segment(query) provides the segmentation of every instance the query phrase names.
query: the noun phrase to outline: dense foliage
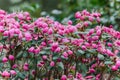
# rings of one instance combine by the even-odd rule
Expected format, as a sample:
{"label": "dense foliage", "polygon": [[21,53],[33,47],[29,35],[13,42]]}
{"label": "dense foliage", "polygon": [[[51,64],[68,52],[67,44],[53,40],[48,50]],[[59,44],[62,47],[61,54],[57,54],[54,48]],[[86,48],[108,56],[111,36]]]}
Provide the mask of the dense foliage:
{"label": "dense foliage", "polygon": [[1,59],[0,66],[0,72],[2,79],[6,79],[11,80],[12,79],[19,80],[17,79],[24,80],[22,79],[29,80],[34,80],[38,79],[43,80],[52,80],[56,79],[67,80],[67,79],[74,80],[109,80],[113,79],[118,80],[120,79],[120,61],[119,54],[120,48],[119,50],[120,44],[120,32],[115,30],[114,30],[112,25],[108,26],[103,26],[101,23],[100,18],[101,14],[97,12],[93,12],[91,13],[86,10],[84,10],[80,12],[79,11],[75,13],[75,18],[76,20],[74,26],[72,21],[70,19],[66,24],[62,24],[49,18],[50,17],[41,17],[35,20],[34,20],[30,16],[28,12],[16,12],[8,14],[8,13],[3,10],[0,10],[0,61]]}

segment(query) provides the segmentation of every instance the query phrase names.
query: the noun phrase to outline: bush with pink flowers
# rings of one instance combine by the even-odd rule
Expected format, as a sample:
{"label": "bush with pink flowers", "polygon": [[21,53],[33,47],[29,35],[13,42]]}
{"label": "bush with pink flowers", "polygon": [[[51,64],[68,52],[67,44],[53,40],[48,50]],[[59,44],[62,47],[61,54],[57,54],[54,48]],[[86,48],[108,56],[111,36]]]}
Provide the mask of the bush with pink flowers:
{"label": "bush with pink flowers", "polygon": [[0,66],[0,75],[2,79],[11,80],[53,80],[57,79],[64,80],[70,79],[68,80],[110,80],[114,79],[115,80],[120,79],[120,59],[119,55],[120,47],[120,32],[115,30],[114,30],[112,25],[108,26],[103,26],[100,22],[100,18],[101,14],[97,12],[93,12],[91,13],[86,10],[76,12],[75,15],[76,20],[74,23],[70,20],[65,24],[60,23],[51,19],[48,17],[41,17],[35,20],[31,18],[28,12],[17,12],[8,14],[8,13],[3,10],[0,10],[0,61],[1,59]]}

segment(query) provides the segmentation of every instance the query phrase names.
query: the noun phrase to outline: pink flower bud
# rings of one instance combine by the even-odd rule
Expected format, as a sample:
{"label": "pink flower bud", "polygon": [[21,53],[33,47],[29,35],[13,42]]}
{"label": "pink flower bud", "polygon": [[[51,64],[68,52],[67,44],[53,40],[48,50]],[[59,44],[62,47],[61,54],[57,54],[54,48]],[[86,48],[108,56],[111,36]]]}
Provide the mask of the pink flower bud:
{"label": "pink flower bud", "polygon": [[22,39],[23,37],[22,33],[19,33],[18,35],[19,39]]}
{"label": "pink flower bud", "polygon": [[93,48],[97,48],[97,44],[94,44],[93,42],[92,46]]}
{"label": "pink flower bud", "polygon": [[88,22],[84,22],[83,24],[86,28],[87,26],[88,28],[89,24]]}
{"label": "pink flower bud", "polygon": [[42,29],[43,33],[47,33],[49,29],[48,27],[44,27],[46,28]]}
{"label": "pink flower bud", "polygon": [[34,70],[32,70],[32,75],[35,75],[36,73],[36,71]]}
{"label": "pink flower bud", "polygon": [[27,12],[22,13],[27,17],[29,17],[31,15]]}
{"label": "pink flower bud", "polygon": [[80,12],[76,12],[75,14],[75,18],[80,18],[81,16]]}
{"label": "pink flower bud", "polygon": [[101,30],[97,30],[96,33],[97,36],[100,36],[101,34]]}
{"label": "pink flower bud", "polygon": [[68,58],[68,56],[67,52],[65,52],[62,54],[64,58]]}
{"label": "pink flower bud", "polygon": [[110,43],[106,44],[110,47],[112,47],[112,43]]}
{"label": "pink flower bud", "polygon": [[0,26],[0,32],[4,32],[4,27],[2,26]]}
{"label": "pink flower bud", "polygon": [[53,61],[51,61],[50,64],[51,67],[54,67],[55,66],[55,62]]}
{"label": "pink flower bud", "polygon": [[10,78],[8,77],[10,77],[10,73],[7,71],[3,71],[1,75],[2,75],[2,77]]}
{"label": "pink flower bud", "polygon": [[0,52],[3,48],[3,45],[0,45]]}
{"label": "pink flower bud", "polygon": [[110,68],[114,71],[118,70],[118,67],[114,65]]}
{"label": "pink flower bud", "polygon": [[6,15],[5,14],[7,13],[3,10],[0,10],[0,14]]}
{"label": "pink flower bud", "polygon": [[27,71],[29,70],[28,66],[25,66],[24,64],[23,68],[26,72]]}
{"label": "pink flower bud", "polygon": [[5,63],[8,61],[7,57],[3,57],[2,62]]}
{"label": "pink flower bud", "polygon": [[37,64],[38,67],[42,67],[44,65],[40,63]]}
{"label": "pink flower bud", "polygon": [[90,35],[94,33],[94,29],[90,29],[89,34]]}
{"label": "pink flower bud", "polygon": [[99,36],[96,36],[92,37],[92,40],[95,41],[99,39]]}
{"label": "pink flower bud", "polygon": [[25,39],[28,41],[32,40],[32,37],[30,33],[28,32],[26,32],[25,35]]}
{"label": "pink flower bud", "polygon": [[72,55],[74,53],[70,50],[67,51],[69,55]]}
{"label": "pink flower bud", "polygon": [[46,54],[45,56],[44,54],[42,57],[43,60],[46,60],[47,58]]}
{"label": "pink flower bud", "polygon": [[82,74],[78,73],[77,72],[76,77],[77,79],[81,79],[82,78]]}
{"label": "pink flower bud", "polygon": [[72,25],[72,21],[70,19],[68,22],[69,25]]}
{"label": "pink flower bud", "polygon": [[34,53],[37,54],[41,51],[40,50],[39,48],[35,49],[34,48]]}
{"label": "pink flower bud", "polygon": [[42,27],[44,28],[48,27],[48,24],[46,23],[42,23]]}
{"label": "pink flower bud", "polygon": [[42,47],[43,46],[44,46],[48,45],[44,42],[41,42]]}
{"label": "pink flower bud", "polygon": [[9,55],[9,60],[14,60],[15,59],[13,55]]}
{"label": "pink flower bud", "polygon": [[60,47],[59,47],[55,49],[55,52],[59,53],[61,49]]}
{"label": "pink flower bud", "polygon": [[9,36],[9,31],[5,31],[3,34],[3,36]]}
{"label": "pink flower bud", "polygon": [[89,16],[90,14],[87,10],[83,10],[81,13],[84,15]]}
{"label": "pink flower bud", "polygon": [[111,56],[115,56],[114,55],[108,48],[107,50],[107,55]]}
{"label": "pink flower bud", "polygon": [[85,18],[85,16],[80,16],[80,20],[82,20],[82,22]]}
{"label": "pink flower bud", "polygon": [[82,45],[81,49],[82,47],[82,50],[87,50],[86,46]]}
{"label": "pink flower bud", "polygon": [[23,24],[22,28],[26,30],[30,29],[29,28],[29,25],[27,24]]}
{"label": "pink flower bud", "polygon": [[28,67],[29,65],[30,64],[26,63],[23,65]]}
{"label": "pink flower bud", "polygon": [[66,75],[62,75],[61,80],[67,80],[67,76]]}
{"label": "pink flower bud", "polygon": [[51,28],[49,28],[48,33],[50,36],[53,32],[53,29]]}
{"label": "pink flower bud", "polygon": [[69,39],[65,38],[63,38],[62,41],[64,43],[68,43],[69,41]]}
{"label": "pink flower bud", "polygon": [[16,75],[16,71],[12,70],[10,70],[10,73],[15,76]]}
{"label": "pink flower bud", "polygon": [[68,28],[69,32],[70,33],[72,33],[78,30],[77,29],[75,26],[71,26]]}
{"label": "pink flower bud", "polygon": [[17,64],[15,64],[12,66],[12,70],[13,69],[17,68]]}
{"label": "pink flower bud", "polygon": [[94,17],[90,16],[89,17],[89,21],[93,22],[94,21]]}
{"label": "pink flower bud", "polygon": [[20,30],[19,29],[15,29],[15,33],[18,34],[20,33]]}
{"label": "pink flower bud", "polygon": [[116,66],[119,67],[120,67],[120,60],[117,60],[116,62]]}
{"label": "pink flower bud", "polygon": [[88,79],[92,80],[93,76],[86,76],[85,78],[88,80]]}
{"label": "pink flower bud", "polygon": [[51,49],[53,51],[55,51],[58,47],[58,42],[56,42],[52,44]]}
{"label": "pink flower bud", "polygon": [[98,17],[96,18],[98,23],[100,22],[100,18]]}
{"label": "pink flower bud", "polygon": [[17,15],[20,20],[24,19],[24,15],[21,13],[20,13]]}
{"label": "pink flower bud", "polygon": [[28,52],[33,53],[34,51],[34,47],[30,47],[28,50]]}
{"label": "pink flower bud", "polygon": [[90,74],[91,73],[94,73],[96,71],[93,69],[89,69]]}

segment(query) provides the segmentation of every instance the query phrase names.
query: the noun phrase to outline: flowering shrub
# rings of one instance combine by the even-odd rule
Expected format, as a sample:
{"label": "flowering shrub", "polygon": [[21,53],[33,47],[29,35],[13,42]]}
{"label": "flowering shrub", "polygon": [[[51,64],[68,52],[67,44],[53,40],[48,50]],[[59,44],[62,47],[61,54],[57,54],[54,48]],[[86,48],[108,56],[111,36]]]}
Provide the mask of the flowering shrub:
{"label": "flowering shrub", "polygon": [[22,79],[29,80],[52,80],[56,79],[65,80],[69,79],[72,80],[108,80],[120,78],[120,60],[119,56],[120,46],[120,32],[113,29],[111,25],[108,27],[100,25],[100,18],[101,14],[96,12],[91,13],[85,10],[78,12],[75,13],[76,23],[74,25],[70,19],[67,24],[62,24],[56,21],[51,20],[49,17],[41,17],[34,21],[30,16],[28,12],[18,12],[9,14],[6,12],[2,10],[0,10],[0,61],[1,59],[0,66],[0,74],[3,80],[4,79],[12,79],[19,80],[17,79],[24,80]]}

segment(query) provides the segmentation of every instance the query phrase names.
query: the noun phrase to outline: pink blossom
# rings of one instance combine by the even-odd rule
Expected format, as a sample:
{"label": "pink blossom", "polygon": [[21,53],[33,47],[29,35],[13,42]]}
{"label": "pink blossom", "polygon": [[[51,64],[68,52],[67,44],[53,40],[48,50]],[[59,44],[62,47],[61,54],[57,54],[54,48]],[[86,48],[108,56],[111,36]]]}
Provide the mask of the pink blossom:
{"label": "pink blossom", "polygon": [[66,75],[62,75],[61,80],[67,80],[67,76]]}
{"label": "pink blossom", "polygon": [[110,68],[114,71],[118,70],[118,67],[114,65]]}
{"label": "pink blossom", "polygon": [[51,46],[51,50],[54,51],[58,48],[58,42],[54,42]]}
{"label": "pink blossom", "polygon": [[89,17],[89,21],[93,22],[94,21],[94,17],[90,16]]}
{"label": "pink blossom", "polygon": [[3,57],[2,62],[5,63],[8,61],[7,57]]}
{"label": "pink blossom", "polygon": [[82,47],[82,50],[87,50],[86,46],[82,45],[81,49]]}
{"label": "pink blossom", "polygon": [[38,48],[36,49],[34,49],[34,54],[38,54],[40,51],[40,49]]}
{"label": "pink blossom", "polygon": [[51,28],[49,28],[48,33],[50,36],[53,32],[53,29]]}
{"label": "pink blossom", "polygon": [[100,29],[96,31],[96,35],[99,36],[101,35],[101,30]]}
{"label": "pink blossom", "polygon": [[116,62],[116,66],[119,67],[120,67],[120,60],[117,60]]}
{"label": "pink blossom", "polygon": [[81,16],[80,12],[76,12],[75,14],[75,18],[80,18]]}
{"label": "pink blossom", "polygon": [[110,43],[106,44],[110,47],[112,47],[112,43]]}
{"label": "pink blossom", "polygon": [[29,32],[25,32],[25,39],[28,41],[32,40],[32,36]]}
{"label": "pink blossom", "polygon": [[73,53],[73,51],[69,50],[66,52],[70,55],[74,54]]}
{"label": "pink blossom", "polygon": [[72,25],[72,21],[70,19],[68,22],[69,25]]}
{"label": "pink blossom", "polygon": [[67,52],[63,52],[63,54],[62,54],[64,58],[68,58],[68,53]]}
{"label": "pink blossom", "polygon": [[10,78],[8,77],[10,77],[10,73],[7,71],[3,71],[1,75],[2,75],[2,77]]}
{"label": "pink blossom", "polygon": [[7,13],[3,10],[0,10],[0,16],[1,14],[5,15]]}
{"label": "pink blossom", "polygon": [[53,61],[51,61],[50,64],[51,67],[54,67],[55,66],[55,62]]}
{"label": "pink blossom", "polygon": [[15,70],[10,70],[10,72],[12,75],[16,75],[17,74]]}
{"label": "pink blossom", "polygon": [[0,32],[4,33],[2,32],[4,32],[4,27],[2,26],[0,26]]}
{"label": "pink blossom", "polygon": [[46,54],[45,56],[44,54],[42,57],[43,60],[46,60],[47,58]]}
{"label": "pink blossom", "polygon": [[55,52],[59,53],[61,50],[60,46],[59,48],[58,46],[55,50]]}
{"label": "pink blossom", "polygon": [[28,66],[25,66],[24,64],[23,68],[26,72],[27,71],[29,70]]}
{"label": "pink blossom", "polygon": [[9,36],[9,31],[5,31],[3,34],[3,36]]}
{"label": "pink blossom", "polygon": [[84,22],[83,24],[86,28],[87,26],[88,28],[89,24],[88,22]]}
{"label": "pink blossom", "polygon": [[13,55],[9,55],[9,60],[14,60],[15,59]]}
{"label": "pink blossom", "polygon": [[92,76],[87,76],[84,78],[88,79],[92,79],[94,77]]}
{"label": "pink blossom", "polygon": [[94,29],[90,29],[89,33],[88,34],[90,35],[94,33]]}
{"label": "pink blossom", "polygon": [[28,50],[28,52],[29,52],[33,53],[34,51],[34,47],[30,47]]}
{"label": "pink blossom", "polygon": [[12,67],[12,69],[14,69],[18,67],[17,63],[16,65],[15,63]]}

